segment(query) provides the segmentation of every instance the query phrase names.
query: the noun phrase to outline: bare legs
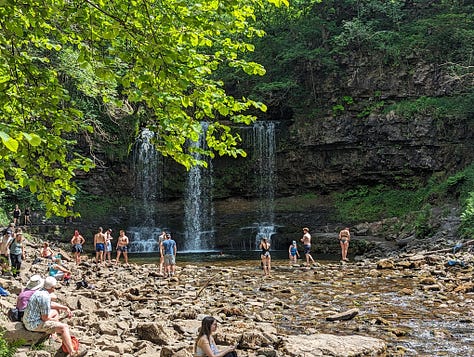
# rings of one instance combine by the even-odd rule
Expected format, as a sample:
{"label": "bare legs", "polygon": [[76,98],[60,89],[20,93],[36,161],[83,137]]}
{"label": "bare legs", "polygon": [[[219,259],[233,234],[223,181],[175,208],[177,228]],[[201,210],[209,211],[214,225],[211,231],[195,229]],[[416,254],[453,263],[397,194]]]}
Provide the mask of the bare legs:
{"label": "bare legs", "polygon": [[119,261],[121,253],[122,253],[123,253],[124,261],[125,259],[125,264],[128,264],[128,253],[125,249],[123,252],[121,250],[117,249],[116,265],[119,264]]}
{"label": "bare legs", "polygon": [[263,272],[265,276],[270,276],[271,266],[271,257],[269,256],[261,256],[262,264],[263,268]]}
{"label": "bare legs", "polygon": [[347,240],[344,244],[341,240],[340,244],[341,248],[341,256],[343,261],[348,261],[347,256],[349,244],[349,243]]}

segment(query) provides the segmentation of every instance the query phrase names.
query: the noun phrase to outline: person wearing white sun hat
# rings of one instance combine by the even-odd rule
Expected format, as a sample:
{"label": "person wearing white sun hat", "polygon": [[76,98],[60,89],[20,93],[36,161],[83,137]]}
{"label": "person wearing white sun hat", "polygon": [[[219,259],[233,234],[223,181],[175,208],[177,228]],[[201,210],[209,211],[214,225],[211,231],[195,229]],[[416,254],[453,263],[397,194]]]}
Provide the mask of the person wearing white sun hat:
{"label": "person wearing white sun hat", "polygon": [[57,285],[57,281],[54,277],[48,276],[44,281],[43,289],[36,291],[30,299],[24,313],[23,320],[24,325],[27,330],[39,332],[54,333],[61,335],[62,341],[68,352],[68,356],[83,356],[88,352],[74,350],[68,325],[59,321],[59,315],[58,311],[62,310],[67,312],[67,316],[71,317],[72,313],[68,307],[52,301],[50,294],[53,293]]}
{"label": "person wearing white sun hat", "polygon": [[44,279],[39,275],[34,275],[30,277],[30,278],[27,284],[21,293],[17,297],[16,307],[18,310],[19,318],[21,319],[29,301],[32,295],[38,290],[42,288],[44,283]]}

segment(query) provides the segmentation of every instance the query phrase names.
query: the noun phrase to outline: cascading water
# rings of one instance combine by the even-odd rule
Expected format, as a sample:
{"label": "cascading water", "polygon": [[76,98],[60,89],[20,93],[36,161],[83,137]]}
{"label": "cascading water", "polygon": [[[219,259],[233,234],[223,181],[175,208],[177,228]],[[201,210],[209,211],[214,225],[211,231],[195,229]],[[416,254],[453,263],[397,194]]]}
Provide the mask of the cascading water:
{"label": "cascading water", "polygon": [[134,146],[132,154],[133,169],[135,176],[135,198],[137,201],[135,205],[135,218],[136,226],[130,227],[127,230],[130,240],[130,252],[154,252],[159,251],[158,238],[162,231],[162,228],[156,226],[155,218],[157,213],[156,208],[157,201],[162,198],[163,168],[163,161],[162,156],[156,149],[152,142],[155,134],[148,129],[144,129],[140,134]]}
{"label": "cascading water", "polygon": [[[184,220],[185,234],[184,251],[192,252],[205,251],[211,251],[214,247],[214,210],[212,200],[213,199],[212,192],[213,183],[212,174],[213,172],[211,158],[204,157],[198,153],[194,153],[194,157],[199,160],[206,160],[208,167],[194,166],[189,170],[187,178],[185,194],[185,213]],[[208,123],[202,122],[202,133],[198,141],[189,143],[191,146],[199,148],[206,149],[207,147],[205,136],[208,128]]]}
{"label": "cascading water", "polygon": [[270,240],[272,235],[276,233],[276,228],[274,224],[274,198],[275,194],[274,190],[275,184],[276,162],[275,157],[276,150],[275,131],[275,122],[265,121],[267,122],[256,122],[253,126],[253,156],[256,164],[257,174],[257,188],[259,195],[259,220],[257,224],[257,231],[255,243],[256,250],[261,240],[264,236]]}

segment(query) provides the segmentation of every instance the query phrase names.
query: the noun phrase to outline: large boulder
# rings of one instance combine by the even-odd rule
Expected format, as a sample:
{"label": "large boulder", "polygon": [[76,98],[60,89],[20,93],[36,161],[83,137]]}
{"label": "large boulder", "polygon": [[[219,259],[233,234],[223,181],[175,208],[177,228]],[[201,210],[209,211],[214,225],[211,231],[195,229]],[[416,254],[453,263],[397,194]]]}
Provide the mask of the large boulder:
{"label": "large boulder", "polygon": [[35,332],[27,330],[24,326],[22,322],[6,322],[3,328],[4,333],[3,336],[8,342],[12,343],[17,341],[21,341],[23,345],[35,345],[43,342],[48,339],[49,336],[50,335],[42,332]]}
{"label": "large boulder", "polygon": [[342,336],[326,334],[315,334],[311,335],[299,335],[286,337],[285,349],[285,356],[294,357],[339,356],[343,356],[347,357],[368,355],[373,356],[382,355],[386,350],[386,345],[384,341],[379,339],[365,336],[354,335]]}

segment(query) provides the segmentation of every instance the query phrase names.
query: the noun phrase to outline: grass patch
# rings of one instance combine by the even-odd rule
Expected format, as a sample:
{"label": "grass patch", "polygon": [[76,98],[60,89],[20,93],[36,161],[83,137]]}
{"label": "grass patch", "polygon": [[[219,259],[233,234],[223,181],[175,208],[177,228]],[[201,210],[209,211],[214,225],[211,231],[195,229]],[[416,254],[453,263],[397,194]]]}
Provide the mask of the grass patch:
{"label": "grass patch", "polygon": [[355,222],[375,221],[390,217],[406,218],[405,221],[409,221],[414,231],[420,236],[426,236],[432,233],[432,228],[430,224],[432,206],[442,206],[446,203],[453,202],[457,203],[462,207],[461,222],[461,235],[466,236],[474,234],[474,162],[462,171],[450,176],[439,174],[432,177],[427,184],[409,189],[392,188],[381,185],[373,187],[363,186],[341,193],[334,194],[335,205],[339,220]]}

